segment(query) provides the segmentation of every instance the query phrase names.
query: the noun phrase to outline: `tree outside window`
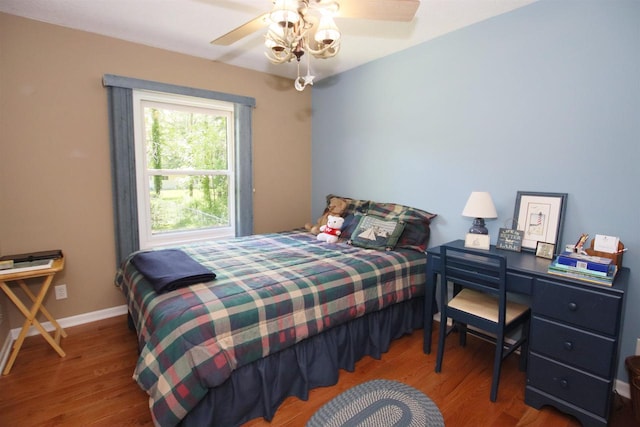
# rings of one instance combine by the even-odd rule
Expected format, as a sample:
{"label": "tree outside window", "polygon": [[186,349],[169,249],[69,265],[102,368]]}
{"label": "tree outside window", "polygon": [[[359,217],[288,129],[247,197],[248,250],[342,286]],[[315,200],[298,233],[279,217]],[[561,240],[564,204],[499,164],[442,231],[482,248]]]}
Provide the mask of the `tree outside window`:
{"label": "tree outside window", "polygon": [[140,220],[141,247],[210,237],[233,235],[233,146],[233,111],[231,107],[222,105],[218,102],[210,104],[175,96],[141,93],[138,98],[142,118],[136,122],[136,135],[142,135],[136,143],[138,153],[143,153],[144,163],[137,166],[139,203]]}

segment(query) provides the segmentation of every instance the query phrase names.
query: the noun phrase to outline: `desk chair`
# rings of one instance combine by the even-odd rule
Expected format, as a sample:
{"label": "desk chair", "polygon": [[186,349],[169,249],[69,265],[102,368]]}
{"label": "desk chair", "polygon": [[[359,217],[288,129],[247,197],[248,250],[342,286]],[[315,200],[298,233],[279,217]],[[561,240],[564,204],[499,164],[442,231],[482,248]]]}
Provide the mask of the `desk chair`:
{"label": "desk chair", "polygon": [[[440,300],[441,316],[437,358],[435,372],[441,371],[446,336],[455,328],[460,332],[460,345],[465,346],[467,332],[496,343],[490,401],[496,402],[502,360],[521,346],[520,369],[524,370],[526,366],[530,312],[530,307],[508,300],[506,290],[506,260],[503,256],[482,251],[463,248],[456,248],[443,245],[441,249],[441,279]],[[521,335],[514,343],[509,344],[504,339],[521,327]],[[453,283],[453,297],[449,300],[449,282]],[[447,330],[449,317],[453,320],[453,326]],[[467,328],[468,325],[475,328]]]}

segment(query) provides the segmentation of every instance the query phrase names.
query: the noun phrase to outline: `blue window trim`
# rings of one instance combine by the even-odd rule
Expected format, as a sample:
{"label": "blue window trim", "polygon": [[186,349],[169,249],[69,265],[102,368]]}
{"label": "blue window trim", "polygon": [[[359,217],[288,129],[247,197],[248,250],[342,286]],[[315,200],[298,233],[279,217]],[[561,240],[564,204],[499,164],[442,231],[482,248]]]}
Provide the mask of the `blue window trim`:
{"label": "blue window trim", "polygon": [[106,74],[103,78],[103,86],[107,88],[110,132],[110,142],[112,169],[112,182],[116,246],[116,261],[118,265],[131,253],[139,249],[139,238],[135,165],[135,155],[133,117],[133,89],[147,90],[219,100],[234,103],[236,138],[236,236],[243,236],[253,234],[252,130],[252,109],[256,106],[254,98],[223,93],[114,75]]}

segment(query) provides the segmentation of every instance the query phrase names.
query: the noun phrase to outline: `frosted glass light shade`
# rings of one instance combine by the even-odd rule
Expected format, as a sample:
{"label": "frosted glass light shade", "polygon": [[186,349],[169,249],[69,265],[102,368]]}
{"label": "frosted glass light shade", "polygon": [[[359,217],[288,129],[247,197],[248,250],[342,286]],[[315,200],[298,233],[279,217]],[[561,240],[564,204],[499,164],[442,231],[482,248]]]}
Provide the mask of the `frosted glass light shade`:
{"label": "frosted glass light shade", "polygon": [[341,35],[332,17],[328,15],[323,14],[320,19],[318,29],[315,35],[314,39],[320,44],[329,45],[338,40],[339,40]]}
{"label": "frosted glass light shade", "polygon": [[278,24],[273,23],[269,27],[269,31],[265,37],[265,46],[270,49],[277,53],[282,52],[285,48],[282,42],[285,38],[284,29]]}
{"label": "frosted glass light shade", "polygon": [[271,21],[283,27],[288,27],[290,28],[300,20],[300,16],[298,12],[298,8],[299,4],[298,1],[290,0],[276,0],[270,16]]}

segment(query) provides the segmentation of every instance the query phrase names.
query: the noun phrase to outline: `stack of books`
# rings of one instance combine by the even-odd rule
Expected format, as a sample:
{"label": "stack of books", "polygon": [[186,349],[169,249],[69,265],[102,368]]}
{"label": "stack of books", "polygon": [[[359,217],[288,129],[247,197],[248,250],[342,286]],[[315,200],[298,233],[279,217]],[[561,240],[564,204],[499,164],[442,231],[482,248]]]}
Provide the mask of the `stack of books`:
{"label": "stack of books", "polygon": [[579,254],[570,252],[562,252],[549,266],[548,273],[557,275],[607,286],[611,286],[617,272],[617,265],[609,258]]}
{"label": "stack of books", "polygon": [[12,274],[21,272],[51,268],[55,259],[61,258],[63,256],[61,250],[57,249],[53,250],[2,256],[0,258],[0,275]]}

